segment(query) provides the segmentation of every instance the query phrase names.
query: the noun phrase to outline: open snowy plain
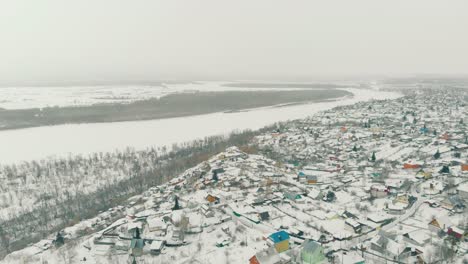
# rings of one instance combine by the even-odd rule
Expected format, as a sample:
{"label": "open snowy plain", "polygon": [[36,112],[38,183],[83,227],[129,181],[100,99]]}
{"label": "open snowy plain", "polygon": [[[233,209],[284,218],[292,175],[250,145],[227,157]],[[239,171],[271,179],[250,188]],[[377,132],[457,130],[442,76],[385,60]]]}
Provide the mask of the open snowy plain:
{"label": "open snowy plain", "polygon": [[[78,106],[84,106],[102,103],[128,103],[140,100],[144,100],[153,98],[157,98],[176,93],[205,92],[238,91],[244,91],[247,89],[242,87],[229,86],[227,82],[211,82],[158,83],[149,85],[110,85],[88,86],[51,86],[29,87],[0,87],[0,108],[7,109],[21,109],[51,107]],[[299,88],[289,87],[285,84],[285,87],[275,87],[275,90],[290,91],[303,89]],[[249,87],[249,91],[267,91],[272,89],[265,87]]]}

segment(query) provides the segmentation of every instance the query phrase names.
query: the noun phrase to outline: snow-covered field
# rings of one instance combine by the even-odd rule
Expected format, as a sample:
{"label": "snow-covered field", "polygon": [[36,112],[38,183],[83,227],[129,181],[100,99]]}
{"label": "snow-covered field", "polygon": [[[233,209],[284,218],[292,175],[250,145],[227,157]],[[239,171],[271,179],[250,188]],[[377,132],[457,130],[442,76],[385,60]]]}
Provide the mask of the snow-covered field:
{"label": "snow-covered field", "polygon": [[346,88],[355,96],[332,101],[309,104],[296,105],[284,107],[268,107],[233,113],[218,113],[186,117],[144,121],[63,125],[0,131],[0,160],[2,164],[14,163],[26,160],[40,159],[52,156],[65,156],[71,154],[87,154],[95,152],[104,152],[131,147],[137,149],[144,149],[148,147],[170,146],[174,143],[185,142],[212,135],[227,134],[235,130],[257,129],[276,122],[307,117],[321,110],[329,109],[336,106],[353,104],[357,102],[375,99],[392,99],[401,96],[397,93],[372,90]]}
{"label": "snow-covered field", "polygon": [[[57,106],[61,107],[66,106],[81,106],[102,103],[129,103],[135,101],[156,98],[176,93],[201,92],[226,91],[246,91],[246,88],[222,86],[228,82],[211,82],[204,82],[172,83],[168,84],[163,83],[159,85],[121,85],[83,86],[29,87],[0,87],[0,108],[9,109],[21,109],[51,107]],[[248,88],[251,91],[262,91],[271,90],[270,88]],[[303,89],[283,87],[285,88],[275,88],[275,90],[303,90]]]}

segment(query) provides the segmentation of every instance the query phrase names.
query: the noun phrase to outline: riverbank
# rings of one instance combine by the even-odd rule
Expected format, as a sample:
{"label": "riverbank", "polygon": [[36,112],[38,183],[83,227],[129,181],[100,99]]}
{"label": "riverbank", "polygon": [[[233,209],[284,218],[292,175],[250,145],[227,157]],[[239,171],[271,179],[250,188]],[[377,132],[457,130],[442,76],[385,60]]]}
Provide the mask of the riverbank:
{"label": "riverbank", "polygon": [[353,104],[362,101],[377,99],[392,99],[402,96],[398,93],[359,89],[345,89],[354,95],[334,101],[321,102],[284,107],[266,107],[259,109],[252,109],[246,112],[226,113],[217,113],[185,117],[161,119],[157,120],[119,122],[109,123],[79,124],[71,124],[12,130],[0,131],[0,160],[2,164],[16,163],[31,160],[38,160],[53,156],[62,157],[70,155],[88,154],[98,152],[108,152],[129,147],[137,149],[145,149],[149,147],[169,147],[176,143],[182,143],[209,136],[227,134],[235,130],[256,129],[278,122],[307,117],[319,111],[333,108],[337,106]]}

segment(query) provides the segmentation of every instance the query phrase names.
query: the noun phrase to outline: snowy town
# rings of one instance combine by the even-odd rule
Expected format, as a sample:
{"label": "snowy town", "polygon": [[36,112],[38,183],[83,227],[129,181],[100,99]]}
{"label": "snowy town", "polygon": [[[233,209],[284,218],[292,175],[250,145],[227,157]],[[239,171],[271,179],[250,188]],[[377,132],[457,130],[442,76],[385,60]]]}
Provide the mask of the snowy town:
{"label": "snowy town", "polygon": [[123,204],[100,213],[97,217],[82,221],[22,250],[14,252],[5,258],[6,263],[246,263],[254,264],[311,263],[467,263],[468,199],[468,120],[467,91],[460,89],[443,90],[428,88],[408,91],[398,99],[363,102],[320,112],[307,118],[278,124],[275,129],[255,136],[248,146],[229,148],[166,182],[129,199]]}

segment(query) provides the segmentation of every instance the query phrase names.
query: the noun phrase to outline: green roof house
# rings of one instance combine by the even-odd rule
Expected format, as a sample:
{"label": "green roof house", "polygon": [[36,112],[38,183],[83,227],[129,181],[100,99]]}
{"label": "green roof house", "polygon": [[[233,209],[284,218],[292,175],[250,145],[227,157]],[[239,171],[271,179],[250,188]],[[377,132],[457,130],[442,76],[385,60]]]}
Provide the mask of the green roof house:
{"label": "green roof house", "polygon": [[293,201],[301,199],[303,197],[299,194],[294,192],[288,192],[284,193],[284,195],[285,198]]}
{"label": "green roof house", "polygon": [[301,255],[302,263],[307,264],[313,264],[320,263],[325,260],[325,256],[323,252],[323,249],[320,244],[314,241],[307,239],[303,244],[303,248],[301,252]]}

